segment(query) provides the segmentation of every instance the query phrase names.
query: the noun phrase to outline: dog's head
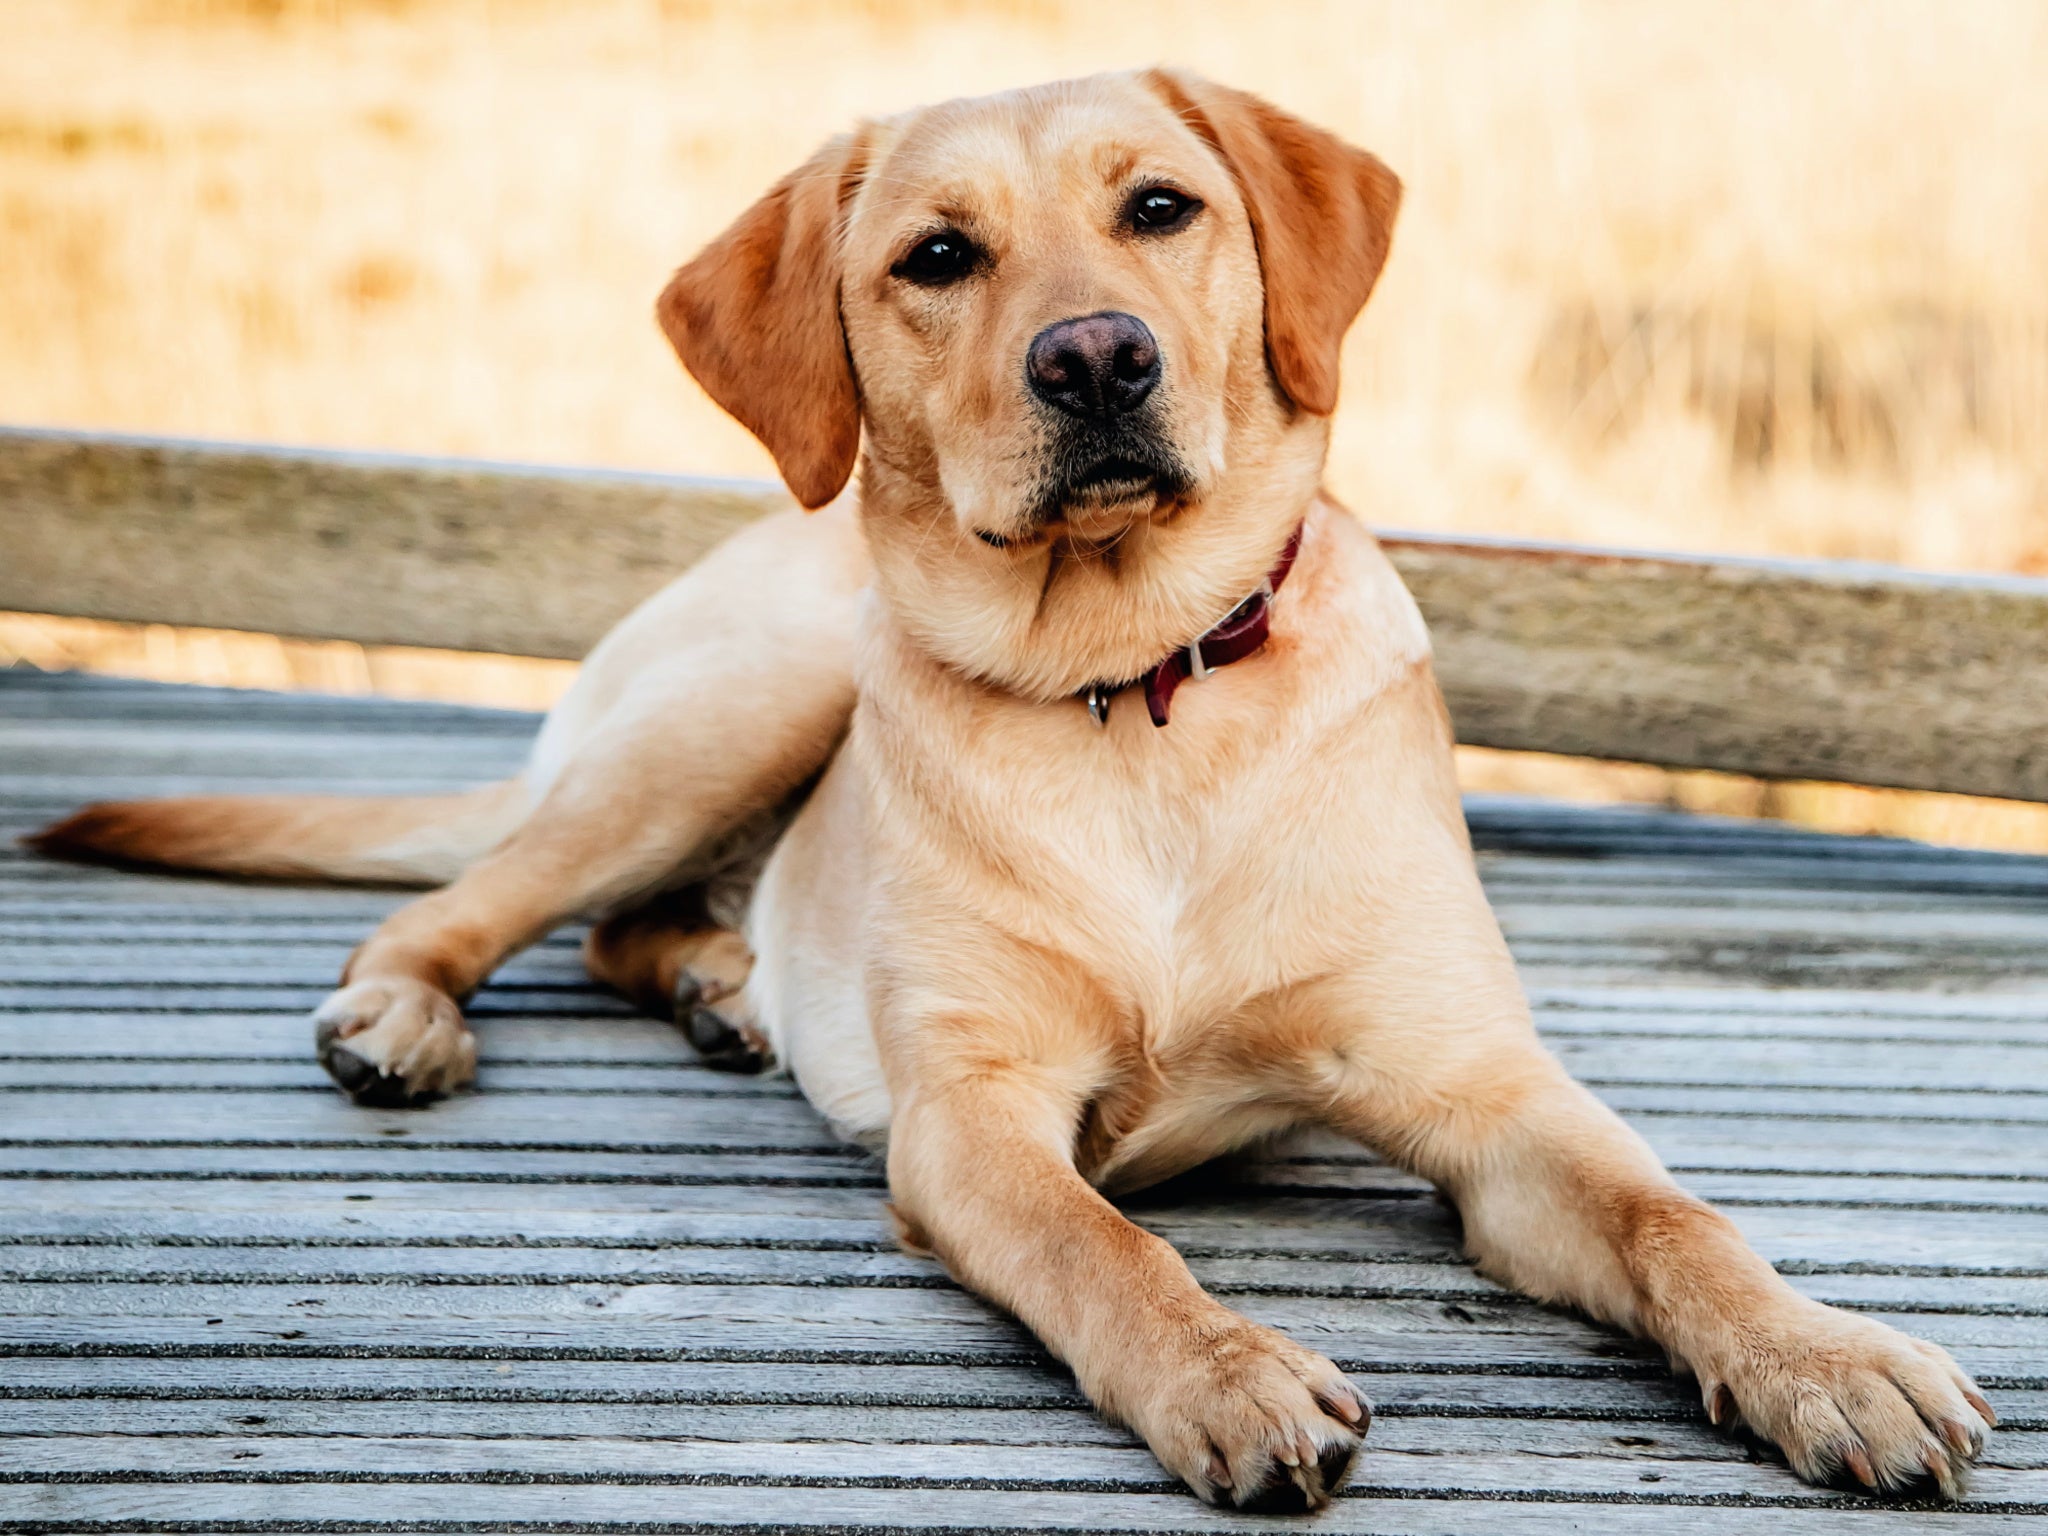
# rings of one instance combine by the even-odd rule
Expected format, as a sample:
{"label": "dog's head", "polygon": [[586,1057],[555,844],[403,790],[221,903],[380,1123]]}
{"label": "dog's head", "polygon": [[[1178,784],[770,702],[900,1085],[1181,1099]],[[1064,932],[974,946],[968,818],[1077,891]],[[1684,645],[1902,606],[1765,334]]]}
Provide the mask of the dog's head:
{"label": "dog's head", "polygon": [[866,423],[869,481],[949,511],[960,531],[999,547],[1061,533],[1080,547],[1110,543],[1140,520],[1168,520],[1252,479],[1282,477],[1305,500],[1319,476],[1325,418],[1336,403],[1340,341],[1381,271],[1399,198],[1399,181],[1379,160],[1251,96],[1173,71],[1089,79],[923,109],[834,141],[776,186],[670,283],[657,309],[666,334],[703,387],[767,445],[797,499],[812,508],[835,498],[853,472]]}

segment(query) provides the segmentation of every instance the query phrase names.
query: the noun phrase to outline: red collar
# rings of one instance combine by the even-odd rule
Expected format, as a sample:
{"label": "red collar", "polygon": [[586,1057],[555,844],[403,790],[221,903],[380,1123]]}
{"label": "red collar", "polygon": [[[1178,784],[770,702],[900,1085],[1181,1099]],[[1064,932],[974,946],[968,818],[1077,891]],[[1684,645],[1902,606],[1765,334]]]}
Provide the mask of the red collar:
{"label": "red collar", "polygon": [[1183,680],[1204,678],[1212,671],[1252,655],[1264,645],[1270,632],[1272,598],[1283,584],[1299,552],[1303,526],[1297,525],[1264,582],[1226,617],[1187,646],[1174,651],[1138,678],[1122,683],[1094,683],[1080,695],[1095,723],[1106,726],[1112,699],[1126,687],[1142,686],[1153,726],[1167,726],[1172,697]]}

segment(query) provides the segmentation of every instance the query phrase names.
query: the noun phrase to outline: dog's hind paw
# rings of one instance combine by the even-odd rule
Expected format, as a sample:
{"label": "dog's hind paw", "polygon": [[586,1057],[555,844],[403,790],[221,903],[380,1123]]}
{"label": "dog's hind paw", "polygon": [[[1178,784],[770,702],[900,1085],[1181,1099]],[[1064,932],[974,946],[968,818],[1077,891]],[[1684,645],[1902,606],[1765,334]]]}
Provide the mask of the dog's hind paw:
{"label": "dog's hind paw", "polygon": [[407,978],[374,978],[347,985],[330,996],[314,1014],[316,1050],[322,1066],[352,1101],[370,1107],[408,1107],[439,1097],[474,1080],[477,1044],[454,1000],[428,984]]}
{"label": "dog's hind paw", "polygon": [[736,982],[726,969],[711,968],[686,963],[679,976],[674,1002],[674,1020],[709,1067],[739,1073],[761,1073],[773,1065],[773,1051],[758,1028],[743,990],[744,969]]}

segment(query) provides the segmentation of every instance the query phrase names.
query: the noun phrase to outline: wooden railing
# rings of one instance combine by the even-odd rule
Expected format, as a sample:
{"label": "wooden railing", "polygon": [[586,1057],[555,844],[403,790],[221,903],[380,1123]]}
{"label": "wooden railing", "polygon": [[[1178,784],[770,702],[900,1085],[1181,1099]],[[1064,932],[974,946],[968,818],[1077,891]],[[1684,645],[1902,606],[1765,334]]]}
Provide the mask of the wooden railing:
{"label": "wooden railing", "polygon": [[[2048,580],[1935,575],[1874,566],[1657,555],[1384,532],[1380,536],[1428,616],[1457,736],[1466,743],[1751,773],[2048,800]],[[789,501],[771,484],[0,428],[0,609],[556,657],[581,655],[616,619],[737,526]]]}

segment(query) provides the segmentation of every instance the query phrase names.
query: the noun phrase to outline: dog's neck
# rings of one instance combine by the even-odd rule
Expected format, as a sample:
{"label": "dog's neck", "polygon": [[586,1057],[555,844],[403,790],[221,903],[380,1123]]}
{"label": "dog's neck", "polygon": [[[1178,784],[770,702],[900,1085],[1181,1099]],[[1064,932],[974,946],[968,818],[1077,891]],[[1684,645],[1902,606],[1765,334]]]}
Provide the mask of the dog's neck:
{"label": "dog's neck", "polygon": [[1109,546],[1083,550],[1061,534],[1000,549],[987,546],[961,526],[933,478],[896,469],[880,455],[869,455],[862,467],[860,508],[881,595],[901,633],[938,662],[994,686],[1042,703],[1071,697],[1098,680],[1136,678],[1213,627],[1259,586],[1318,493],[1327,437],[1319,420],[1310,431],[1286,433],[1258,462],[1233,467],[1199,500],[1139,520]]}

